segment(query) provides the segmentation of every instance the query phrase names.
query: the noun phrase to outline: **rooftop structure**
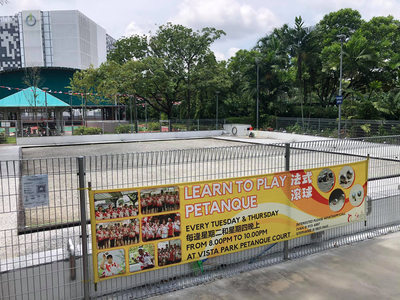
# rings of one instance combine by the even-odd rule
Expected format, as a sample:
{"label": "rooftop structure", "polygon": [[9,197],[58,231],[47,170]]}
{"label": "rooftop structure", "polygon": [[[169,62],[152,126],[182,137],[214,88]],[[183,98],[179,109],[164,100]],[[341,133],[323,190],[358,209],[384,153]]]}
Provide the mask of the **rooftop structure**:
{"label": "rooftop structure", "polygon": [[106,30],[77,10],[55,11],[51,11],[29,10],[20,12],[13,16],[6,16],[0,17],[0,71],[21,68],[38,66],[39,67],[63,67],[77,69],[84,69],[92,65],[97,68],[102,62],[106,61],[107,52],[111,50],[116,40],[107,34]]}

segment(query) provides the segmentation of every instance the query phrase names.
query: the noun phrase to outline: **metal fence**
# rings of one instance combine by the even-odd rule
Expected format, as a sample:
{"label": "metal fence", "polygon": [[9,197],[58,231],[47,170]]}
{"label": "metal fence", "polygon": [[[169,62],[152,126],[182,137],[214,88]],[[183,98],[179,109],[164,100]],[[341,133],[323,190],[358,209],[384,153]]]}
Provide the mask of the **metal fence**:
{"label": "metal fence", "polygon": [[[93,189],[123,188],[246,176],[284,171],[287,158],[290,170],[319,167],[354,162],[370,157],[368,194],[371,198],[370,205],[371,211],[366,223],[357,223],[288,241],[287,258],[294,258],[397,229],[400,222],[400,192],[398,188],[400,173],[400,152],[398,148],[399,136],[389,139],[337,140],[291,143],[288,158],[288,144],[260,145],[104,155],[96,155],[79,158],[58,158],[36,159],[0,162],[1,185],[0,222],[0,299],[82,299],[86,297],[105,299],[128,299],[143,298],[194,285],[280,262],[284,260],[284,244],[280,243],[262,255],[267,246],[209,259],[201,268],[190,263],[130,276],[111,279],[93,285],[93,269],[91,257],[91,242],[89,219],[89,204],[83,188],[89,183]],[[21,204],[21,175],[47,174],[49,179],[50,205],[46,207],[25,209]],[[88,253],[81,251],[87,242],[82,231],[87,231]]]}
{"label": "metal fence", "polygon": [[[285,130],[289,132],[304,133],[328,137],[337,137],[338,127],[338,119],[308,118],[278,117],[276,121],[276,130],[283,131]],[[349,120],[341,120],[341,137],[347,137],[351,138],[392,135],[400,135],[400,121],[392,120],[362,120],[353,119]]]}
{"label": "metal fence", "polygon": [[[57,121],[53,120],[21,120],[0,120],[0,133],[4,133],[6,137],[24,137],[47,136],[65,136],[87,134],[104,134],[135,133],[135,122],[131,122],[127,120],[67,120],[61,120]],[[224,119],[193,119],[189,120],[183,119],[172,119],[168,120],[150,119],[137,119],[138,133],[151,132],[168,132],[172,131],[176,132],[185,131],[203,131],[223,129],[225,123]]]}

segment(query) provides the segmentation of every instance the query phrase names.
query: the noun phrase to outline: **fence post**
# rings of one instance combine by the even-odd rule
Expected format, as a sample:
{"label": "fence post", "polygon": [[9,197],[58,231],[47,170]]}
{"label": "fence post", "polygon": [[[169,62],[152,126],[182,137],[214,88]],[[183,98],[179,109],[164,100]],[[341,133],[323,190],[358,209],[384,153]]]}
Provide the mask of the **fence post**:
{"label": "fence post", "polygon": [[200,131],[200,124],[199,126],[200,123],[198,118],[197,121],[198,125],[197,123],[198,127],[197,125],[198,128],[198,131]]}
{"label": "fence post", "polygon": [[84,299],[87,300],[89,299],[89,278],[88,265],[89,267],[88,260],[87,236],[86,223],[86,208],[85,185],[85,178],[84,161],[84,157],[77,157],[78,163],[78,168],[80,199],[81,221],[82,247],[83,271],[84,295]]}
{"label": "fence post", "polygon": [[[290,171],[290,143],[285,143],[285,171]],[[284,241],[284,260],[287,260],[289,255],[289,243],[288,241]]]}
{"label": "fence post", "polygon": [[318,122],[318,134],[322,133],[321,132],[321,129],[320,124],[321,120],[319,117]]}

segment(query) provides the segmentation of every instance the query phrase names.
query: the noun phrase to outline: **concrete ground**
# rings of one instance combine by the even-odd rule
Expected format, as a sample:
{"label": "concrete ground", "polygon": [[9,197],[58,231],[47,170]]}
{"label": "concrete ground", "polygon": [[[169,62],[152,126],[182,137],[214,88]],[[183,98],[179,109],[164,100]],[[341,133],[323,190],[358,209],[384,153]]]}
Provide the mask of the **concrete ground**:
{"label": "concrete ground", "polygon": [[334,249],[302,258],[253,271],[229,278],[220,279],[208,284],[197,286],[151,298],[153,300],[184,299],[199,300],[238,299],[294,299],[303,300],[372,299],[400,299],[400,275],[398,271],[400,267],[400,260],[398,255],[400,248],[400,233],[395,233],[370,240]]}
{"label": "concrete ground", "polygon": [[239,144],[246,145],[246,143],[242,141],[228,141],[214,139],[210,138],[211,139],[195,139],[179,140],[161,141],[118,143],[96,144],[89,144],[65,146],[23,148],[22,152],[24,159],[35,158],[73,157],[79,156],[96,155],[111,154],[128,153],[154,151],[176,150],[218,147],[238,146]]}

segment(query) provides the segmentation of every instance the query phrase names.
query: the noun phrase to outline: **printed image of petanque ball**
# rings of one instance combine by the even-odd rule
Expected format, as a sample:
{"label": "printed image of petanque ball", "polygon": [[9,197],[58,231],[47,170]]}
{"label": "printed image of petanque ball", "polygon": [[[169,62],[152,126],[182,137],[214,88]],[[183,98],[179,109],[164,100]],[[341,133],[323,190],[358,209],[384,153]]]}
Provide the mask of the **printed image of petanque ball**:
{"label": "printed image of petanque ball", "polygon": [[350,202],[352,205],[356,207],[361,205],[363,203],[364,197],[364,188],[359,184],[355,184],[357,185],[354,185],[350,192],[350,197],[349,195]]}
{"label": "printed image of petanque ball", "polygon": [[346,166],[342,168],[339,173],[339,182],[341,187],[346,189],[352,186],[354,182],[355,176],[354,170],[350,166]]}
{"label": "printed image of petanque ball", "polygon": [[324,169],[319,173],[317,183],[319,189],[323,192],[329,192],[333,187],[335,183],[335,176],[331,169]]}
{"label": "printed image of petanque ball", "polygon": [[344,192],[340,189],[335,189],[331,194],[329,198],[329,206],[332,211],[336,212],[340,211],[343,207],[345,203],[345,196]]}

